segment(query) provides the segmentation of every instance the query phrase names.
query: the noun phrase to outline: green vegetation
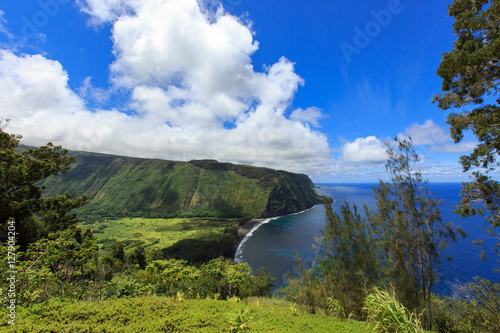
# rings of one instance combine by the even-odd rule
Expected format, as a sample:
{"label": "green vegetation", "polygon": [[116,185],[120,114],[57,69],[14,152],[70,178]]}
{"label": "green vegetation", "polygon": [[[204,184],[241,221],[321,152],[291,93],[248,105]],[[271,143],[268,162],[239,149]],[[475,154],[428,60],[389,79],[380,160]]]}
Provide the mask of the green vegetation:
{"label": "green vegetation", "polygon": [[118,244],[124,244],[124,251],[131,252],[137,245],[141,245],[148,251],[156,250],[162,252],[163,257],[173,257],[199,263],[222,256],[233,258],[237,239],[237,231],[241,220],[237,219],[199,218],[172,218],[168,219],[124,218],[116,220],[106,220],[98,222],[80,224],[83,227],[91,229],[96,237],[98,245],[105,251],[109,251]]}
{"label": "green vegetation", "polygon": [[[442,332],[500,332],[500,285],[478,278],[476,282],[456,287],[453,297],[444,299],[431,293],[441,249],[458,231],[441,222],[438,204],[419,171],[413,169],[419,158],[408,140],[398,140],[398,153],[388,143],[390,182],[380,182],[374,193],[378,208],[373,211],[344,203],[338,215],[327,202],[327,225],[318,246],[318,255],[309,269],[297,258],[301,276],[282,291],[284,298],[269,298],[273,280],[264,268],[253,272],[247,264],[237,264],[223,257],[233,257],[238,226],[245,218],[277,216],[300,211],[322,201],[308,177],[286,172],[207,160],[178,162],[67,151],[50,143],[38,149],[20,149],[20,136],[3,133],[4,123],[0,120],[0,241],[9,241],[0,247],[2,265],[16,272],[15,277],[5,269],[0,272],[0,327],[7,332],[163,332],[236,332],[247,330],[258,332],[364,332],[371,330],[386,332],[422,332],[422,326]],[[473,153],[460,157],[464,172],[473,171],[470,182],[464,185],[456,212],[463,216],[482,215],[491,223],[490,235],[499,239],[500,213],[500,184],[490,176],[498,166],[500,109],[499,104],[500,2],[492,0],[456,0],[449,7],[457,37],[453,50],[444,54],[438,73],[443,79],[442,93],[434,97],[442,110],[457,109],[462,113],[451,113],[448,118],[453,139],[458,144],[470,129],[479,142]],[[16,327],[12,327],[8,315],[15,304]],[[78,218],[71,211],[76,212],[83,221],[77,228]]]}
{"label": "green vegetation", "polygon": [[[238,332],[243,330],[262,331],[364,332],[368,330],[422,332],[421,324],[447,332],[496,327],[500,295],[499,286],[483,280],[463,287],[461,298],[443,300],[429,294],[435,274],[433,264],[439,257],[439,249],[446,239],[454,236],[451,227],[441,223],[436,201],[426,189],[426,184],[412,167],[418,159],[409,141],[399,141],[399,154],[388,146],[390,160],[387,166],[392,175],[392,183],[381,182],[375,193],[379,209],[373,213],[365,207],[365,217],[361,217],[356,206],[343,205],[341,215],[335,214],[327,200],[327,227],[320,244],[319,266],[307,269],[298,258],[301,277],[284,290],[282,299],[270,298],[273,279],[265,268],[253,272],[246,264],[237,264],[220,256],[233,257],[238,227],[244,218],[189,217],[164,218],[124,217],[120,219],[88,219],[76,226],[77,218],[68,212],[85,201],[86,197],[73,199],[70,193],[54,197],[41,197],[41,188],[28,182],[29,191],[20,186],[19,193],[35,193],[26,199],[36,203],[26,213],[36,235],[23,247],[4,244],[0,249],[2,265],[16,271],[14,299],[10,273],[4,269],[0,276],[1,326],[6,330],[26,332],[91,331],[101,332],[174,331]],[[38,165],[61,159],[68,168],[70,161],[61,148],[41,147],[46,155],[30,149],[22,153],[12,151],[20,141],[18,137],[4,136],[5,141],[13,140],[2,156],[16,156],[18,160],[6,158],[3,173],[12,179],[19,164]],[[265,208],[282,212],[291,199],[304,188],[289,180],[272,188]],[[205,170],[256,177],[263,170],[207,161],[194,161],[188,164]],[[15,299],[16,328],[12,327],[7,314]],[[8,189],[4,188],[7,207],[16,207]],[[7,230],[18,222],[11,218],[4,226]],[[18,260],[12,265],[13,252]],[[385,289],[394,285],[390,292]]]}
{"label": "green vegetation", "polygon": [[[396,138],[397,152],[388,141],[387,148],[389,159],[386,167],[391,175],[391,183],[382,182],[373,190],[378,208],[373,212],[364,204],[364,218],[358,211],[357,207],[344,203],[339,216],[327,203],[327,223],[318,247],[319,265],[315,267],[316,259],[311,268],[307,268],[298,260],[301,276],[283,291],[287,298],[304,306],[313,314],[320,310],[333,312],[341,318],[372,319],[382,331],[403,331],[414,332],[421,331],[421,323],[428,329],[434,324],[430,291],[436,276],[436,264],[439,260],[440,251],[449,239],[454,240],[455,234],[452,225],[443,223],[437,206],[438,202],[429,191],[420,171],[414,169],[419,158],[412,146],[411,140]],[[422,313],[419,317],[414,317],[409,313]],[[367,292],[374,287],[374,293]],[[394,289],[392,293],[388,292],[388,288]]]}
{"label": "green vegetation", "polygon": [[495,284],[490,281],[484,279],[476,278],[476,282],[460,285],[455,287],[454,296],[443,299],[436,297],[433,298],[434,316],[434,327],[440,332],[500,332],[500,284]]}
{"label": "green vegetation", "polygon": [[451,126],[450,131],[455,143],[463,141],[465,131],[472,131],[479,143],[470,154],[461,156],[460,160],[464,173],[476,169],[470,177],[471,181],[463,184],[460,202],[455,211],[462,216],[483,215],[493,226],[488,232],[490,236],[500,239],[500,233],[494,229],[500,227],[500,183],[490,175],[498,166],[497,158],[500,151],[500,132],[499,128],[500,112],[499,82],[500,76],[500,2],[492,0],[456,0],[449,7],[449,15],[455,18],[454,31],[457,37],[452,50],[444,54],[437,73],[443,80],[442,93],[435,96],[434,101],[439,103],[439,107],[444,110],[455,108],[461,112],[449,114],[447,121]]}
{"label": "green vegetation", "polygon": [[2,121],[0,121],[0,241],[16,237],[13,232],[8,232],[8,221],[14,219],[16,224],[15,231],[23,236],[17,240],[23,250],[27,248],[28,244],[48,235],[48,233],[63,230],[79,222],[75,215],[68,213],[73,209],[83,205],[88,199],[84,196],[73,198],[65,193],[52,197],[42,197],[42,188],[37,184],[42,180],[50,176],[57,176],[68,170],[73,160],[61,146],[54,146],[50,143],[37,149],[28,149],[22,152],[17,151],[21,139],[20,135],[4,133]]}
{"label": "green vegetation", "polygon": [[[246,263],[236,264],[233,260],[221,258],[211,260],[197,267],[189,265],[186,260],[164,260],[148,259],[146,252],[142,246],[138,246],[127,256],[119,245],[110,252],[100,252],[89,229],[82,234],[81,229],[75,228],[54,234],[30,244],[26,252],[18,252],[17,256],[21,258],[11,270],[16,271],[15,298],[18,303],[27,306],[41,303],[54,298],[82,300],[83,301],[144,295],[175,296],[179,294],[186,298],[207,297],[234,297],[269,296],[274,279],[264,269],[253,272]],[[0,284],[0,296],[9,290],[11,273],[7,270],[2,270]],[[9,267],[9,259],[14,251],[3,243],[0,252],[3,267]],[[6,299],[1,298],[0,302],[5,303]]]}
{"label": "green vegetation", "polygon": [[141,297],[97,302],[79,302],[55,300],[28,308],[20,308],[18,314],[22,319],[15,328],[7,328],[6,315],[1,314],[0,325],[3,332],[112,332],[218,332],[236,332],[247,329],[251,332],[343,332],[348,333],[367,332],[372,328],[371,324],[354,321],[341,321],[332,317],[313,315],[299,311],[292,311],[289,306],[270,304],[260,304],[259,299],[245,302],[208,300],[185,300],[163,297]]}
{"label": "green vegetation", "polygon": [[365,297],[363,310],[367,313],[368,320],[377,324],[375,329],[381,332],[413,332],[418,333],[423,332],[422,326],[419,318],[405,308],[397,299],[395,292],[391,293],[387,291],[376,288]]}
{"label": "green vegetation", "polygon": [[88,204],[76,211],[83,220],[94,221],[104,218],[111,219],[127,217],[161,218],[180,217],[217,217],[221,218],[264,217],[293,213],[309,208],[322,201],[319,195],[315,192],[313,184],[307,176],[269,169],[224,163],[208,160],[185,162],[133,158],[90,153],[77,152],[73,153],[76,161],[72,168],[59,177],[51,177],[44,182],[45,190],[44,195],[51,196],[69,193],[73,195],[86,195],[90,197]]}

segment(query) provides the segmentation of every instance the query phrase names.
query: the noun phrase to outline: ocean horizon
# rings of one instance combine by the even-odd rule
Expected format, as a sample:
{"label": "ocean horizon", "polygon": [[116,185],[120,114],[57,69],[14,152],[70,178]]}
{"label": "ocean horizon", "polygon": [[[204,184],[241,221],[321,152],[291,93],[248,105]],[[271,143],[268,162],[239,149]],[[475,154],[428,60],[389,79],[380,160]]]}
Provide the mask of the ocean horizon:
{"label": "ocean horizon", "polygon": [[[275,279],[275,291],[280,288],[286,286],[289,278],[297,277],[299,272],[296,263],[295,255],[300,256],[309,268],[318,256],[318,250],[312,248],[325,226],[325,205],[317,205],[305,211],[287,216],[270,218],[255,227],[245,238],[238,249],[235,260],[239,262],[247,262],[253,270],[265,266]],[[495,282],[500,282],[500,272],[495,272],[495,268],[499,268],[499,256],[494,252],[495,240],[489,238],[484,228],[490,226],[481,216],[462,218],[453,212],[453,206],[459,202],[460,196],[461,183],[429,183],[429,189],[435,193],[435,198],[444,200],[439,207],[443,222],[451,222],[455,227],[459,226],[467,233],[467,237],[463,239],[458,237],[456,242],[449,242],[448,246],[441,251],[441,260],[437,269],[438,273],[438,278],[434,285],[433,292],[451,297],[455,284],[473,281],[474,277],[483,277]],[[333,209],[338,212],[344,201],[359,206],[366,203],[370,209],[376,208],[376,202],[373,196],[373,187],[377,183],[316,183],[318,193],[332,198],[336,201],[332,205]],[[473,245],[473,241],[482,238],[486,241],[484,246]],[[482,261],[480,255],[483,249],[486,254],[486,260]]]}

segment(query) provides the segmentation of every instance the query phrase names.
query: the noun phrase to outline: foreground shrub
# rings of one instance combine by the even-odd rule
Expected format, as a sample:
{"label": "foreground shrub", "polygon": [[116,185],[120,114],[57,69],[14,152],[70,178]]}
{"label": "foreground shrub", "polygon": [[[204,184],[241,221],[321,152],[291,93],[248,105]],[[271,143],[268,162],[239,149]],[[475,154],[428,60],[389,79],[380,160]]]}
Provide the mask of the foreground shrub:
{"label": "foreground shrub", "polygon": [[365,303],[364,310],[366,311],[369,321],[376,323],[376,330],[383,332],[423,332],[421,324],[418,318],[414,314],[410,312],[397,300],[394,292],[390,293],[387,291],[374,288],[372,293],[365,297],[364,305]]}
{"label": "foreground shrub", "polygon": [[474,283],[470,283],[456,286],[452,297],[445,299],[435,298],[433,302],[434,311],[433,326],[440,332],[500,332],[500,284],[495,284],[489,280],[476,278]]}
{"label": "foreground shrub", "polygon": [[151,294],[165,296],[174,296],[181,291],[187,298],[214,298],[217,294],[217,298],[225,299],[235,297],[264,296],[270,296],[274,280],[268,272],[263,270],[252,271],[246,263],[237,264],[231,260],[223,258],[214,259],[198,268],[188,265],[186,260],[158,260],[148,265],[144,271],[140,271],[137,275],[138,279],[145,288],[150,290]]}

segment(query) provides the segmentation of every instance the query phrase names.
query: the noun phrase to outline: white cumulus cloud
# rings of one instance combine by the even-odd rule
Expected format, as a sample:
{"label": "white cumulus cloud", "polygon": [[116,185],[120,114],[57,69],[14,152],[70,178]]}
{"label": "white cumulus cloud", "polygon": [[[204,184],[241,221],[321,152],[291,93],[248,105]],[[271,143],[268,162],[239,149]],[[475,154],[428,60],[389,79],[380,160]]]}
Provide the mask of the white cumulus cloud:
{"label": "white cumulus cloud", "polygon": [[[24,144],[39,145],[51,141],[69,148],[135,156],[183,160],[206,158],[264,166],[314,174],[331,170],[332,158],[326,136],[310,126],[319,127],[320,110],[313,108],[295,110],[288,118],[285,114],[303,81],[294,71],[294,64],[284,57],[259,72],[253,68],[251,56],[259,49],[249,25],[219,8],[216,12],[209,12],[196,0],[151,0],[135,1],[113,0],[80,0],[81,10],[88,14],[92,23],[112,23],[113,54],[117,57],[110,66],[110,76],[114,91],[123,91],[131,96],[126,110],[105,110],[95,105],[110,98],[105,92],[93,88],[90,77],[84,82],[78,95],[69,88],[67,73],[58,61],[48,59],[41,55],[18,55],[4,49],[0,54],[0,115],[13,118],[9,131],[24,135]],[[92,100],[93,109],[86,108],[87,100]]]}
{"label": "white cumulus cloud", "polygon": [[324,116],[321,111],[321,110],[315,107],[311,107],[304,110],[300,108],[293,111],[290,116],[290,119],[305,123],[310,123],[312,126],[317,127],[321,127],[319,123],[320,118],[321,119],[325,117]]}
{"label": "white cumulus cloud", "polygon": [[411,137],[414,145],[432,145],[445,143],[450,141],[450,135],[442,128],[436,124],[435,124],[433,120],[427,120],[422,124],[415,123],[408,127],[405,131],[406,135]]}
{"label": "white cumulus cloud", "polygon": [[97,25],[114,21],[119,17],[123,15],[128,13],[132,13],[136,7],[140,5],[140,0],[76,0],[76,2],[80,7],[82,12],[89,14],[91,18],[91,23]]}
{"label": "white cumulus cloud", "polygon": [[365,138],[358,138],[353,142],[349,142],[345,144],[342,149],[342,153],[344,161],[357,163],[368,162],[366,163],[382,162],[386,161],[388,156],[387,156],[385,144],[380,140],[374,136],[370,136]]}
{"label": "white cumulus cloud", "polygon": [[423,124],[415,123],[413,124],[405,130],[405,134],[411,137],[413,142],[414,146],[428,146],[430,152],[453,153],[463,153],[472,151],[477,146],[477,142],[463,141],[457,144],[454,144],[448,130],[445,129],[435,124],[433,120],[426,120]]}
{"label": "white cumulus cloud", "polygon": [[464,153],[471,152],[476,148],[478,144],[477,142],[464,141],[457,144],[451,143],[447,143],[442,145],[434,146],[430,148],[430,151],[433,151],[443,153]]}

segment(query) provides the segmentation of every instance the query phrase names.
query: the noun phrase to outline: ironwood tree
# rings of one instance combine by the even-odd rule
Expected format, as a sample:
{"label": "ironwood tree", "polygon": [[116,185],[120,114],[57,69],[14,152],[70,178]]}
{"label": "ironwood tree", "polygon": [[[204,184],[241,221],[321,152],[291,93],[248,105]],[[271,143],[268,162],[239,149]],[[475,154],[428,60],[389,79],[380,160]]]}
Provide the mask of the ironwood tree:
{"label": "ironwood tree", "polygon": [[387,146],[388,159],[386,168],[390,175],[390,182],[379,181],[379,185],[373,188],[377,206],[373,210],[363,204],[363,212],[359,212],[356,205],[343,204],[338,213],[333,210],[330,204],[326,204],[326,224],[322,239],[319,267],[310,279],[315,283],[303,284],[304,288],[313,292],[316,285],[326,294],[323,298],[332,298],[338,301],[347,315],[362,316],[361,308],[368,289],[373,286],[385,288],[394,288],[398,298],[409,310],[421,312],[426,307],[426,322],[428,327],[432,321],[431,306],[431,291],[437,276],[441,250],[449,240],[455,240],[457,231],[461,233],[461,229],[455,229],[452,224],[442,221],[439,206],[440,202],[429,189],[428,182],[423,179],[422,173],[418,168],[419,157],[413,148],[411,139],[403,139],[395,138],[395,149],[388,141]]}
{"label": "ironwood tree", "polygon": [[500,146],[500,97],[499,93],[500,45],[500,2],[493,0],[455,0],[449,7],[449,16],[454,17],[454,32],[457,38],[451,51],[444,53],[437,74],[443,79],[442,90],[434,99],[442,110],[456,109],[460,111],[450,113],[447,119],[452,137],[457,144],[464,139],[465,132],[472,131],[479,143],[471,154],[461,156],[460,161],[464,172],[473,171],[468,182],[463,184],[460,203],[456,206],[456,212],[463,216],[483,215],[491,223],[490,234],[495,235],[494,228],[500,227],[500,184],[490,175],[499,166],[498,157]]}
{"label": "ironwood tree", "polygon": [[437,268],[440,258],[440,250],[447,245],[448,240],[456,240],[456,231],[463,235],[460,228],[455,229],[452,224],[442,221],[439,206],[440,202],[430,190],[427,181],[423,179],[422,173],[418,168],[419,157],[413,147],[411,139],[403,139],[395,138],[396,150],[392,147],[390,143],[386,143],[389,158],[386,167],[391,176],[391,182],[380,181],[378,187],[374,189],[374,196],[377,202],[377,209],[369,214],[368,218],[378,230],[374,231],[380,251],[380,259],[381,265],[384,269],[384,281],[393,283],[398,296],[405,306],[412,310],[426,308],[430,311],[431,292],[436,276]]}
{"label": "ironwood tree", "polygon": [[380,269],[376,244],[372,224],[358,212],[358,208],[355,204],[351,205],[345,201],[340,210],[340,214],[333,210],[331,203],[325,201],[326,213],[326,224],[323,234],[323,242],[321,250],[320,265],[318,271],[322,277],[324,288],[328,296],[339,301],[345,313],[360,317],[362,310],[365,291],[380,282]]}

